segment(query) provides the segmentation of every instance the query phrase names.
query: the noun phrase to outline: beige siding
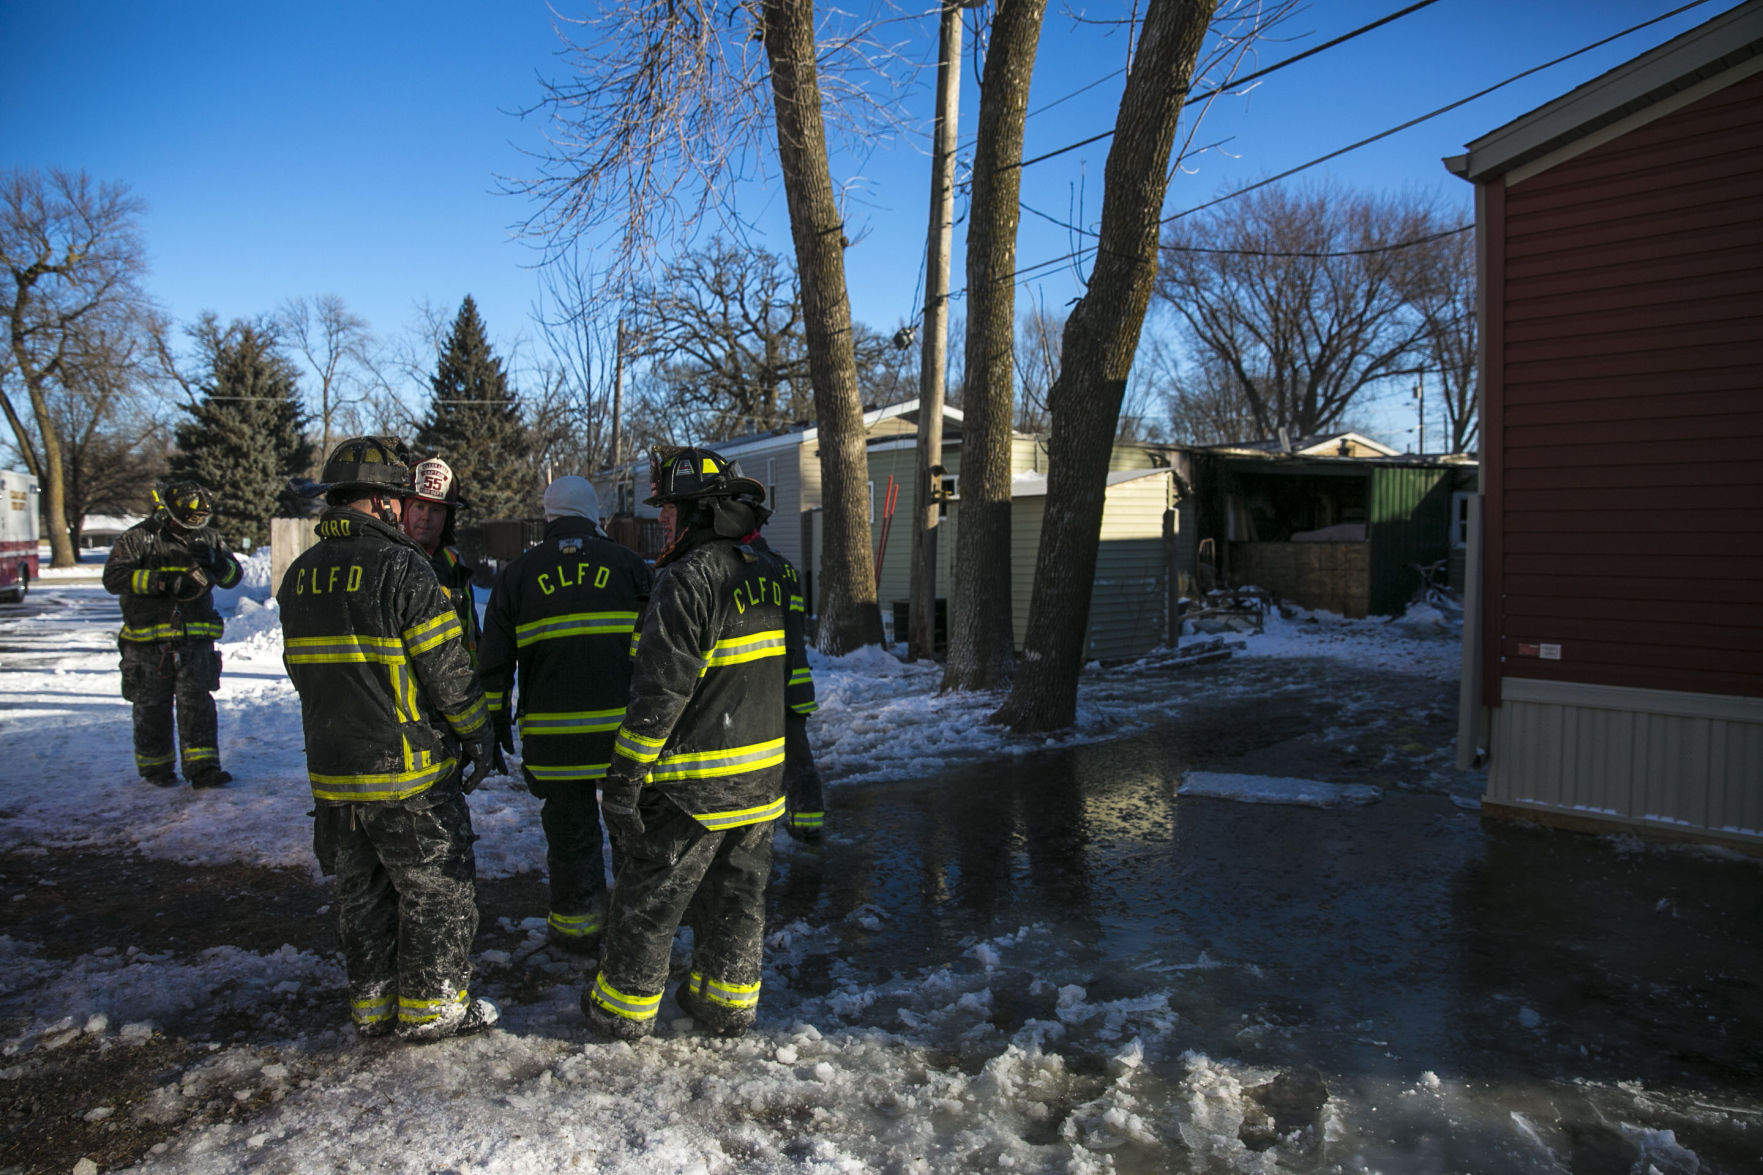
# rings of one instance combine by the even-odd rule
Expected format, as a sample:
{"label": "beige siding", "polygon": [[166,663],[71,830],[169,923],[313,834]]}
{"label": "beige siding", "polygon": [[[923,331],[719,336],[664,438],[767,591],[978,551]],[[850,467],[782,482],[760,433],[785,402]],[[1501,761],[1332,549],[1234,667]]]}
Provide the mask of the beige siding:
{"label": "beige siding", "polygon": [[1503,682],[1502,705],[1494,710],[1487,802],[1539,815],[1550,808],[1572,817],[1676,833],[1694,833],[1763,846],[1763,700],[1722,696],[1508,678]]}

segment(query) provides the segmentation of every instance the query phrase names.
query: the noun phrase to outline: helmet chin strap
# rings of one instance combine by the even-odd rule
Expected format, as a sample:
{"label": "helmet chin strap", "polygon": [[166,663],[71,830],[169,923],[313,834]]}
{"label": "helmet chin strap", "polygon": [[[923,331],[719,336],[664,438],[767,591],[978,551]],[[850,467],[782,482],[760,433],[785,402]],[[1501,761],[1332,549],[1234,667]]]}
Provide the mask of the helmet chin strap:
{"label": "helmet chin strap", "polygon": [[382,522],[394,527],[400,526],[400,515],[389,508],[391,499],[375,494],[371,502],[375,507],[373,513]]}

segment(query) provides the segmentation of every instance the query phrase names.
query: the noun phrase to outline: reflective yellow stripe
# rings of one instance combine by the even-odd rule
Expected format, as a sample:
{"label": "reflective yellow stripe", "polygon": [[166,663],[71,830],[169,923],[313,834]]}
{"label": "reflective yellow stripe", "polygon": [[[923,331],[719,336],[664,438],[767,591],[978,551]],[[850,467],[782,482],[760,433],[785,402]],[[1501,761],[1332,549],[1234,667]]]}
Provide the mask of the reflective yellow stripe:
{"label": "reflective yellow stripe", "polygon": [[175,763],[175,753],[158,756],[152,756],[136,753],[134,757],[138,768],[145,769],[154,767],[171,765]]}
{"label": "reflective yellow stripe", "polygon": [[817,701],[809,701],[801,703],[792,703],[789,708],[796,713],[806,715],[813,713],[819,709]]}
{"label": "reflective yellow stripe", "polygon": [[807,666],[793,670],[788,682],[789,686],[812,685],[812,672]]}
{"label": "reflective yellow stripe", "polygon": [[617,729],[625,714],[625,708],[579,712],[531,712],[519,718],[519,728],[523,738],[532,735],[554,735],[602,732]]}
{"label": "reflective yellow stripe", "polygon": [[601,612],[566,614],[516,626],[517,645],[522,648],[544,640],[575,636],[618,635],[634,633],[638,614],[634,611]]}
{"label": "reflective yellow stripe", "polygon": [[351,1013],[354,1023],[372,1024],[389,1019],[393,1013],[393,997],[389,994],[351,1001]]}
{"label": "reflective yellow stripe", "polygon": [[235,560],[226,567],[217,581],[219,586],[229,589],[240,577],[241,571]]}
{"label": "reflective yellow stripe", "polygon": [[715,813],[693,813],[693,818],[704,828],[711,831],[718,831],[777,819],[785,813],[785,799],[780,797],[770,803],[754,808]]}
{"label": "reflective yellow stripe", "polygon": [[646,737],[635,733],[622,726],[618,732],[614,749],[616,753],[640,763],[646,764],[655,762],[666,740]]}
{"label": "reflective yellow stripe", "polygon": [[761,984],[757,982],[749,985],[731,984],[709,978],[694,970],[690,975],[690,982],[696,994],[701,998],[720,1005],[739,1008],[757,1006]]}
{"label": "reflective yellow stripe", "polygon": [[594,1003],[609,1012],[636,1021],[656,1018],[661,995],[645,996],[633,995],[621,992],[606,982],[603,975],[597,973],[590,992],[590,997]]}
{"label": "reflective yellow stripe", "polygon": [[656,761],[651,779],[658,782],[698,778],[712,778],[760,770],[783,763],[785,739],[779,738],[761,743],[721,750],[667,755]]}
{"label": "reflective yellow stripe", "polygon": [[706,667],[720,667],[754,661],[765,658],[786,655],[785,635],[781,629],[767,631],[740,637],[719,640],[713,648],[704,654]]}
{"label": "reflective yellow stripe", "polygon": [[468,735],[482,727],[487,719],[487,707],[484,699],[480,698],[461,714],[443,714],[458,735]]}
{"label": "reflective yellow stripe", "polygon": [[789,610],[793,612],[804,612],[805,608],[803,598],[799,595],[791,595],[789,603]]}
{"label": "reflective yellow stripe", "polygon": [[136,570],[131,576],[131,590],[137,594],[148,594],[151,590],[151,580],[152,572],[148,570]]}
{"label": "reflective yellow stripe", "polygon": [[462,629],[457,612],[449,611],[403,631],[402,636],[410,656],[415,656],[437,647],[450,639],[462,636]]}
{"label": "reflective yellow stripe", "polygon": [[396,773],[348,775],[330,775],[308,772],[313,794],[318,799],[336,802],[363,802],[404,799],[421,792],[453,771],[456,761],[450,757],[439,762]]}
{"label": "reflective yellow stripe", "polygon": [[529,757],[524,764],[525,768],[537,780],[544,782],[562,782],[599,779],[605,777],[610,768],[611,763],[563,765],[550,766],[533,763]]}
{"label": "reflective yellow stripe", "polygon": [[183,750],[183,757],[186,764],[193,761],[212,760],[218,760],[218,750],[214,747],[191,747]]}
{"label": "reflective yellow stripe", "polygon": [[119,635],[121,640],[133,642],[147,642],[193,638],[217,639],[223,634],[223,625],[217,622],[201,621],[193,621],[182,624],[162,624],[147,626],[124,626]]}
{"label": "reflective yellow stripe", "polygon": [[453,996],[433,999],[412,999],[400,997],[398,1001],[398,1009],[399,1019],[406,1023],[428,1023],[437,1020],[451,1008],[467,1004],[469,998],[466,991],[462,990]]}
{"label": "reflective yellow stripe", "polygon": [[294,664],[352,663],[403,664],[405,657],[402,642],[396,638],[345,635],[291,638],[284,641],[284,654],[287,661]]}
{"label": "reflective yellow stripe", "polygon": [[600,933],[603,928],[604,919],[602,914],[597,912],[583,915],[564,915],[553,911],[548,914],[547,923],[551,930],[564,937],[586,937]]}
{"label": "reflective yellow stripe", "polygon": [[485,695],[486,702],[492,713],[501,714],[506,708],[506,691],[490,691],[486,690]]}

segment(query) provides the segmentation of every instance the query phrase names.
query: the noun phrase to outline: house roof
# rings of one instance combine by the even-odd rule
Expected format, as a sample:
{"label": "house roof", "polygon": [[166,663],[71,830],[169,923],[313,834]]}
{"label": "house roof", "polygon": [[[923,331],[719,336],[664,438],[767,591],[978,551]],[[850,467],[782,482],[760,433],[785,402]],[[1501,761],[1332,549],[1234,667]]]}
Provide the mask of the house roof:
{"label": "house roof", "polygon": [[1215,451],[1224,452],[1287,453],[1298,456],[1339,456],[1342,444],[1362,446],[1384,457],[1400,456],[1397,450],[1354,431],[1341,431],[1332,433],[1293,438],[1289,447],[1277,438],[1233,443],[1208,447]]}
{"label": "house roof", "polygon": [[[760,433],[710,442],[705,445],[728,459],[738,458],[744,453],[753,453],[786,446],[812,443],[818,439],[818,427],[814,422],[800,421],[791,425]],[[914,398],[891,405],[866,409],[862,418],[865,431],[884,420],[900,417],[916,418],[920,400]],[[960,425],[964,419],[959,409],[945,405],[943,411],[944,422]]]}
{"label": "house roof", "polygon": [[[1048,491],[1048,478],[1046,473],[1019,473],[1012,476],[1011,493],[1013,498],[1044,496]],[[1166,467],[1162,468],[1115,471],[1107,474],[1106,484],[1109,488],[1126,482],[1156,477],[1169,477],[1173,471]]]}
{"label": "house roof", "polygon": [[1748,0],[1468,144],[1468,152],[1443,160],[1448,171],[1474,183],[1496,178],[1581,140],[1603,141],[1592,137],[1603,131],[1617,134],[1616,125],[1645,110],[1654,118],[1763,69],[1763,0]]}

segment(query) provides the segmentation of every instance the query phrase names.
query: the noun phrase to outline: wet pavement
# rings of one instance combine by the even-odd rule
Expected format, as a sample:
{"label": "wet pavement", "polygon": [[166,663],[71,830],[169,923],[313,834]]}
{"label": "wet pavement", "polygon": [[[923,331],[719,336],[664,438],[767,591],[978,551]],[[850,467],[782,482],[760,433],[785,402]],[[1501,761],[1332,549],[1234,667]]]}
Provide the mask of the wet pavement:
{"label": "wet pavement", "polygon": [[[1151,1079],[1137,1094],[1152,1137],[1182,1136],[1194,1170],[1576,1171],[1743,1172],[1763,1170],[1763,863],[1722,852],[1484,822],[1473,808],[1444,795],[1390,793],[1364,808],[1317,809],[1176,796],[1181,777],[1192,735],[1178,722],[1133,738],[951,772],[941,778],[834,790],[836,834],[824,849],[780,851],[769,925],[837,928],[810,948],[790,943],[780,970],[802,1002],[873,984],[865,1022],[896,1018],[970,1068],[997,1054],[998,1040],[1045,1022],[1069,1073],[1106,1073],[1122,1042],[1138,1035]],[[934,1019],[944,1002],[914,992],[952,983],[985,1008],[988,1025],[955,1016],[940,1037]],[[1111,1150],[1119,1171],[1169,1169],[1165,1145],[1137,1145],[1130,1130]],[[1109,1016],[1065,1014],[1102,1005]]]}

